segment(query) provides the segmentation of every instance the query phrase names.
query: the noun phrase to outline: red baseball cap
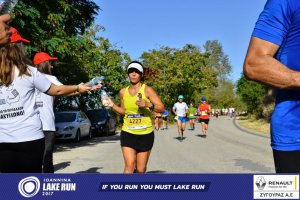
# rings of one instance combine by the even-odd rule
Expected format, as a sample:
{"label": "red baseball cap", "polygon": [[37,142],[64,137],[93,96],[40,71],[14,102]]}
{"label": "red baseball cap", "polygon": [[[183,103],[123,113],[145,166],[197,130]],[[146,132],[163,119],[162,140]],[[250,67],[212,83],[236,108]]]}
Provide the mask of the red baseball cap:
{"label": "red baseball cap", "polygon": [[59,58],[55,57],[52,57],[46,53],[44,52],[39,52],[37,53],[36,53],[33,59],[34,65],[37,65],[43,62],[52,60],[56,60]]}
{"label": "red baseball cap", "polygon": [[12,33],[11,37],[10,38],[10,42],[13,43],[21,41],[21,42],[30,43],[30,41],[23,38],[21,36],[17,30],[15,28],[11,27],[10,28],[10,29]]}

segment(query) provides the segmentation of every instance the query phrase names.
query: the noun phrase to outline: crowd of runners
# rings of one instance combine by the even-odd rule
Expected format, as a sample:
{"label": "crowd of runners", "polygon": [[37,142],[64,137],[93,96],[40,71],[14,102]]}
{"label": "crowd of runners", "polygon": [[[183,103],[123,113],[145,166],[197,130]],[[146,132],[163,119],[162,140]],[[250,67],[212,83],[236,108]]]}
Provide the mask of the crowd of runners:
{"label": "crowd of runners", "polygon": [[[178,130],[178,138],[181,142],[184,138],[184,132],[186,128],[186,124],[188,121],[190,126],[189,130],[195,130],[195,123],[197,122],[201,124],[201,132],[199,133],[201,137],[206,138],[210,117],[218,118],[218,116],[227,116],[231,118],[235,115],[235,108],[221,108],[223,109],[216,108],[212,108],[207,102],[206,96],[200,99],[200,103],[196,108],[192,101],[188,106],[186,102],[184,102],[184,98],[183,94],[178,96],[178,101],[174,104],[172,108],[172,113],[175,115],[174,120],[177,124]],[[156,131],[168,129],[167,123],[170,115],[167,108],[164,113],[154,113],[154,122]]]}

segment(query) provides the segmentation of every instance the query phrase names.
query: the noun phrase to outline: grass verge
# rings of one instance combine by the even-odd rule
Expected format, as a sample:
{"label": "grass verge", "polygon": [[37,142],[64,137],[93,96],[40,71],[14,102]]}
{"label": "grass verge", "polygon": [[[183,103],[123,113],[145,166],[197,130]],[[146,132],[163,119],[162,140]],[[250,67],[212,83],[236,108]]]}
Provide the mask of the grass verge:
{"label": "grass verge", "polygon": [[265,135],[270,135],[270,124],[266,122],[263,120],[258,120],[250,118],[246,116],[240,116],[238,120],[237,118],[237,123],[241,126],[254,131],[259,132]]}

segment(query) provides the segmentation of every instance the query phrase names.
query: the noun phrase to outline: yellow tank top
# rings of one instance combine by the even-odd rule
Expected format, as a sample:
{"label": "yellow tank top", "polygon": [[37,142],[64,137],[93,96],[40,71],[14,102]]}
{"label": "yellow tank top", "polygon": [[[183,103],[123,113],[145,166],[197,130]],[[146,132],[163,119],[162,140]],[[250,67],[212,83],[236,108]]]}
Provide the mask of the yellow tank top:
{"label": "yellow tank top", "polygon": [[144,83],[137,94],[133,96],[130,95],[128,89],[129,87],[126,88],[125,91],[123,98],[124,106],[125,110],[124,123],[122,129],[122,130],[133,134],[140,135],[148,134],[152,132],[154,130],[153,127],[151,119],[151,112],[149,108],[148,107],[140,108],[135,104],[138,98],[138,94],[141,93],[142,97],[142,99],[146,101],[146,102],[150,102],[150,101],[146,96],[144,91],[146,86]]}

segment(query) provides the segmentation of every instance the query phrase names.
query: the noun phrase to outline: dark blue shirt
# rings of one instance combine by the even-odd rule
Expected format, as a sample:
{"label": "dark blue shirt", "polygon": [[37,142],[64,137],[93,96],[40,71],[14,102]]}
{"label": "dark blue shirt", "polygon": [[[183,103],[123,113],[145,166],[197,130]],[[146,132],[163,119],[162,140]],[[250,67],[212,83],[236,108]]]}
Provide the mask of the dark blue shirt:
{"label": "dark blue shirt", "polygon": [[[300,0],[268,0],[263,11],[260,15],[253,32],[252,36],[271,42],[279,46],[279,50],[276,54],[276,59],[289,68],[296,71],[300,71]],[[278,90],[276,92],[276,103],[274,111],[272,115],[271,124],[271,145],[273,149],[287,151],[300,150],[300,90]]]}

